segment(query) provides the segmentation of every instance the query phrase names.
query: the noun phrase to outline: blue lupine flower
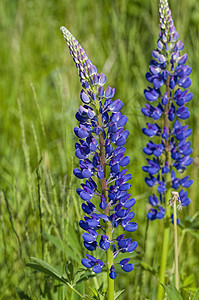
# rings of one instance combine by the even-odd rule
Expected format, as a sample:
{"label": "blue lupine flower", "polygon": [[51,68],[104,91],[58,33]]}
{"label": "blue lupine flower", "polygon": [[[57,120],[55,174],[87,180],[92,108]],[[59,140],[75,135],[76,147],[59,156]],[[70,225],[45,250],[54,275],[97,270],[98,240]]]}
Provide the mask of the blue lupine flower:
{"label": "blue lupine flower", "polygon": [[180,54],[184,47],[183,43],[178,38],[178,33],[175,28],[167,0],[160,0],[159,12],[161,29],[157,45],[157,49],[152,52],[153,58],[150,63],[149,70],[146,74],[146,78],[150,84],[144,91],[145,98],[149,101],[141,110],[143,115],[154,120],[152,123],[146,123],[147,127],[142,129],[143,133],[151,138],[155,137],[155,141],[150,140],[143,150],[146,155],[150,156],[150,159],[147,158],[148,165],[141,168],[150,175],[144,179],[149,187],[156,187],[157,192],[153,196],[149,196],[149,202],[152,207],[146,215],[151,220],[164,218],[165,210],[162,205],[165,203],[165,194],[169,187],[175,190],[179,190],[179,197],[182,206],[186,206],[191,202],[188,197],[188,193],[183,190],[188,187],[194,182],[187,176],[178,178],[178,173],[183,173],[193,160],[190,156],[192,152],[191,143],[186,139],[191,135],[192,131],[188,126],[181,123],[189,117],[190,113],[188,107],[186,106],[193,96],[188,89],[191,84],[191,80],[189,76],[192,70],[187,64],[188,54]]}
{"label": "blue lupine flower", "polygon": [[[137,224],[133,222],[134,214],[131,210],[135,203],[135,199],[128,194],[128,190],[131,186],[128,181],[132,179],[132,175],[127,173],[126,168],[130,161],[129,156],[125,156],[125,150],[124,146],[129,133],[124,127],[127,121],[127,117],[120,112],[123,105],[121,99],[113,100],[115,89],[110,87],[104,88],[106,81],[106,77],[103,73],[99,74],[96,68],[88,58],[85,52],[81,46],[71,33],[65,28],[61,26],[61,30],[69,48],[78,71],[82,88],[80,93],[80,97],[83,103],[76,114],[76,118],[80,125],[73,130],[79,141],[75,145],[75,153],[79,160],[79,168],[74,168],[74,175],[79,179],[85,180],[81,184],[81,188],[77,188],[77,193],[83,201],[82,205],[82,209],[85,214],[84,219],[79,222],[80,227],[85,231],[82,235],[85,248],[90,251],[94,251],[100,249],[105,252],[111,250],[114,259],[120,253],[131,253],[137,248],[137,242],[124,238],[124,234],[114,239],[112,234],[117,226],[122,226],[123,230],[134,232],[137,228]],[[81,262],[85,267],[92,268],[93,272],[97,273],[101,272],[104,265],[108,264],[90,255],[86,255],[87,258],[83,258]],[[124,259],[120,261],[121,268],[127,272],[132,271],[134,267],[129,261],[129,259]],[[109,268],[109,275],[111,279],[115,279],[117,275],[113,264]]]}

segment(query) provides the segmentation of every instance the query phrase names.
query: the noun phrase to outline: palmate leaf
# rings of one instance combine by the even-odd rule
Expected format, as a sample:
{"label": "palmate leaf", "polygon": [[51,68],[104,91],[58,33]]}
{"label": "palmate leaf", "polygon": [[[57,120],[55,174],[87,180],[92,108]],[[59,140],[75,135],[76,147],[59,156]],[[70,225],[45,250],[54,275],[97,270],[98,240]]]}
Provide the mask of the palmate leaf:
{"label": "palmate leaf", "polygon": [[34,261],[33,262],[27,263],[26,266],[30,267],[36,270],[48,275],[57,280],[67,285],[68,286],[77,294],[83,299],[85,299],[85,298],[79,291],[74,288],[75,285],[71,285],[67,279],[63,277],[61,273],[55,268],[50,265],[44,261],[40,259],[33,257],[30,258]]}
{"label": "palmate leaf", "polygon": [[174,287],[174,290],[172,290],[165,285],[161,283],[161,284],[163,287],[167,295],[169,300],[183,300],[183,299],[178,290]]}

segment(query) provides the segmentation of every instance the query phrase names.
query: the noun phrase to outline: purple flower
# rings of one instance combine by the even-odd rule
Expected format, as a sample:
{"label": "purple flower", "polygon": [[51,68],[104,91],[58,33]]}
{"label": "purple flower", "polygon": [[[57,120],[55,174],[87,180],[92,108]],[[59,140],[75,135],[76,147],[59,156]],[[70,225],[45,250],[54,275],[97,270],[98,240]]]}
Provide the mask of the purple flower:
{"label": "purple flower", "polygon": [[[85,248],[92,252],[99,248],[104,252],[108,252],[114,259],[118,254],[127,252],[131,253],[137,248],[137,241],[131,242],[131,239],[125,239],[123,234],[121,239],[113,238],[114,230],[119,226],[125,231],[134,232],[137,228],[137,224],[133,222],[134,214],[131,210],[135,203],[135,199],[127,192],[132,185],[128,182],[132,179],[132,175],[127,173],[127,167],[130,161],[130,157],[126,155],[124,146],[129,133],[124,127],[127,121],[127,117],[120,112],[123,102],[119,99],[114,100],[115,89],[108,86],[107,88],[103,87],[106,82],[106,75],[97,73],[97,69],[88,58],[84,50],[71,33],[65,28],[61,26],[61,30],[66,41],[78,71],[82,88],[80,94],[80,98],[83,103],[76,114],[76,118],[79,124],[73,131],[79,140],[75,145],[75,153],[79,161],[79,167],[74,169],[74,174],[78,179],[82,180],[81,187],[77,188],[77,193],[83,202],[82,208],[84,215],[83,220],[78,221],[80,226],[85,232],[82,235]],[[82,264],[87,268],[92,268],[93,272],[98,273],[102,271],[103,266],[108,265],[108,271],[111,279],[115,279],[117,275],[114,266],[108,262],[105,263],[91,255],[86,255],[87,258],[82,258]],[[123,270],[127,272],[132,271],[134,267],[129,261],[129,259],[121,260],[120,265]],[[147,106],[150,115],[160,117],[163,111],[163,107],[160,103],[158,107],[155,111]],[[156,126],[148,126],[150,134],[159,135],[161,130]],[[158,97],[159,93],[150,89],[146,97]],[[163,146],[159,145],[153,151],[159,154]],[[153,161],[152,166],[157,162]]]}
{"label": "purple flower", "polygon": [[149,197],[149,201],[151,208],[146,216],[151,220],[164,218],[165,212],[165,200],[167,191],[170,186],[175,190],[180,190],[179,195],[182,206],[187,206],[190,202],[188,195],[184,190],[190,186],[193,182],[188,176],[183,176],[178,173],[183,173],[193,160],[190,156],[192,152],[191,143],[186,139],[191,135],[192,131],[184,122],[189,118],[190,114],[187,105],[193,96],[188,89],[191,84],[190,76],[192,69],[187,65],[188,55],[180,52],[185,48],[183,44],[178,38],[178,34],[175,28],[167,0],[160,0],[159,12],[160,20],[160,27],[159,38],[157,42],[157,47],[152,54],[153,58],[150,63],[149,70],[146,74],[146,78],[150,85],[144,91],[144,95],[148,103],[141,110],[144,116],[149,118],[152,122],[146,123],[146,127],[142,129],[143,133],[147,136],[151,138],[155,137],[155,141],[150,140],[143,150],[146,155],[151,157],[147,159],[147,165],[142,167],[143,171],[149,174],[145,179],[145,181],[149,187],[156,187],[157,193]]}

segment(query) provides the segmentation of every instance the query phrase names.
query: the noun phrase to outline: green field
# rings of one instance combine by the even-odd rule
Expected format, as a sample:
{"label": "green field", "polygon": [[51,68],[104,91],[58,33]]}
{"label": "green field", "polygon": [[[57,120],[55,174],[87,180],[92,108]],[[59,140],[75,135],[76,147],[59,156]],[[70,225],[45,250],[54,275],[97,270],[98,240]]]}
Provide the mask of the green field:
{"label": "green field", "polygon": [[[81,231],[78,224],[82,215],[80,198],[76,195],[76,189],[80,184],[73,174],[73,169],[79,164],[74,152],[74,145],[77,140],[73,130],[77,124],[75,114],[80,104],[79,94],[81,89],[77,72],[59,28],[63,25],[69,29],[85,49],[88,56],[97,67],[98,71],[106,74],[108,85],[116,88],[116,99],[120,98],[124,103],[122,112],[128,116],[127,128],[130,133],[126,146],[126,153],[132,158],[128,170],[133,176],[131,192],[137,201],[134,210],[139,229],[133,234],[133,239],[139,243],[134,260],[135,270],[129,274],[121,273],[116,280],[116,290],[126,290],[118,299],[131,300],[156,299],[159,262],[162,237],[163,221],[148,222],[146,218],[150,190],[145,183],[141,167],[145,162],[145,156],[142,151],[148,139],[141,133],[146,120],[141,113],[141,108],[145,103],[143,91],[147,86],[145,76],[158,36],[158,0],[102,0],[98,1],[84,0],[0,0],[0,99],[0,265],[0,299],[6,300],[15,299],[73,299],[81,299],[67,287],[60,287],[58,282],[26,266],[31,257],[41,258],[64,273],[66,265],[76,268],[82,266],[80,261],[86,252],[82,244]],[[187,172],[195,182],[189,189],[189,195],[192,201],[188,208],[179,213],[181,224],[178,231],[181,244],[179,261],[181,290],[184,299],[191,299],[199,284],[199,208],[198,204],[199,182],[199,104],[198,100],[199,66],[199,0],[177,0],[170,2],[173,18],[181,39],[189,56],[188,63],[192,68],[192,85],[190,89],[195,96],[189,105],[191,115],[187,123],[194,131],[190,138],[192,145],[194,162]],[[173,281],[173,234],[171,230],[167,278],[167,282],[170,287]],[[98,288],[103,280],[103,274],[76,287],[83,293],[91,293],[89,286]],[[194,230],[190,232],[191,225]]]}

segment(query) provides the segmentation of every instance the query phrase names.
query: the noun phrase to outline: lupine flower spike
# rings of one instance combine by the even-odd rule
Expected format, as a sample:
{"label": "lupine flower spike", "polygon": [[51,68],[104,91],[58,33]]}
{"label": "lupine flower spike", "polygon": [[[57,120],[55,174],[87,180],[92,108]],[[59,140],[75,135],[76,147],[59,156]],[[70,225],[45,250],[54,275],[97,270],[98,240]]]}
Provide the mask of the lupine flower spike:
{"label": "lupine flower spike", "polygon": [[[129,156],[125,156],[125,150],[124,146],[129,133],[124,127],[127,121],[127,117],[120,112],[123,105],[121,99],[113,100],[115,89],[108,86],[105,90],[106,77],[103,73],[99,74],[96,68],[88,58],[84,50],[71,33],[65,28],[61,26],[61,30],[69,48],[78,71],[82,88],[80,93],[80,97],[83,103],[76,114],[76,118],[79,123],[79,127],[75,127],[74,131],[79,140],[75,145],[76,150],[75,153],[79,160],[79,168],[74,168],[74,173],[76,177],[83,181],[80,188],[77,189],[77,193],[83,201],[82,205],[82,209],[85,215],[83,220],[80,220],[79,225],[85,231],[82,236],[84,243],[86,249],[97,253],[99,249],[107,254],[107,258],[105,262],[95,256],[87,255],[82,259],[82,263],[85,267],[90,268],[96,273],[100,273],[105,265],[107,267],[110,280],[115,279],[117,275],[115,271],[114,260],[118,254],[126,252],[131,253],[136,249],[138,243],[130,238],[125,238],[125,234],[115,236],[115,229],[120,225],[124,231],[134,232],[137,228],[137,224],[131,220],[134,218],[134,213],[131,209],[136,200],[127,192],[131,185],[129,182],[133,176],[127,172],[127,166],[130,161]],[[122,259],[119,263],[122,269],[126,272],[132,271],[134,267],[132,263],[129,263],[129,259]]]}
{"label": "lupine flower spike", "polygon": [[[190,155],[192,152],[191,144],[187,139],[193,131],[184,124],[184,120],[188,119],[190,115],[187,105],[193,96],[188,89],[191,84],[191,80],[189,76],[192,70],[187,64],[188,54],[180,54],[184,47],[183,43],[178,39],[179,35],[175,28],[167,0],[160,0],[159,10],[160,24],[159,38],[157,43],[157,47],[152,54],[153,58],[150,63],[149,70],[146,75],[149,85],[144,92],[145,97],[148,102],[142,110],[143,115],[153,120],[146,123],[143,133],[151,139],[143,150],[148,157],[147,159],[148,165],[142,168],[148,175],[144,180],[149,187],[153,187],[154,193],[149,196],[149,202],[152,207],[146,215],[150,220],[161,219],[165,217],[165,226],[163,238],[163,248],[160,269],[160,282],[165,283],[164,277],[166,265],[169,236],[169,230],[168,221],[171,217],[169,201],[171,197],[171,190],[175,190],[179,192],[178,202],[180,207],[185,207],[189,205],[190,201],[186,189],[194,182],[187,176],[182,176],[186,169],[192,162]],[[157,299],[162,299],[163,289],[160,285]]]}
{"label": "lupine flower spike", "polygon": [[159,8],[160,24],[160,31],[156,49],[152,54],[153,58],[150,63],[149,70],[146,74],[146,78],[151,85],[143,92],[148,103],[142,109],[142,113],[154,121],[146,124],[147,128],[143,128],[143,133],[150,138],[154,138],[154,141],[150,140],[142,151],[150,158],[147,158],[148,165],[143,167],[143,170],[149,174],[145,179],[146,184],[151,187],[156,187],[156,191],[153,195],[149,196],[149,202],[152,207],[146,216],[151,220],[158,219],[162,219],[165,214],[165,206],[167,203],[165,199],[165,194],[170,187],[174,190],[179,190],[179,204],[184,207],[188,206],[190,202],[187,191],[183,190],[190,186],[194,182],[189,177],[182,174],[191,163],[193,159],[189,156],[192,152],[191,143],[186,139],[191,135],[192,131],[188,126],[183,124],[184,120],[188,119],[190,115],[187,105],[193,96],[188,89],[191,84],[191,80],[189,76],[192,70],[187,64],[188,55],[185,52],[182,56],[181,52],[184,48],[183,44],[178,38],[178,33],[175,28],[171,15],[167,0],[161,0]]}

